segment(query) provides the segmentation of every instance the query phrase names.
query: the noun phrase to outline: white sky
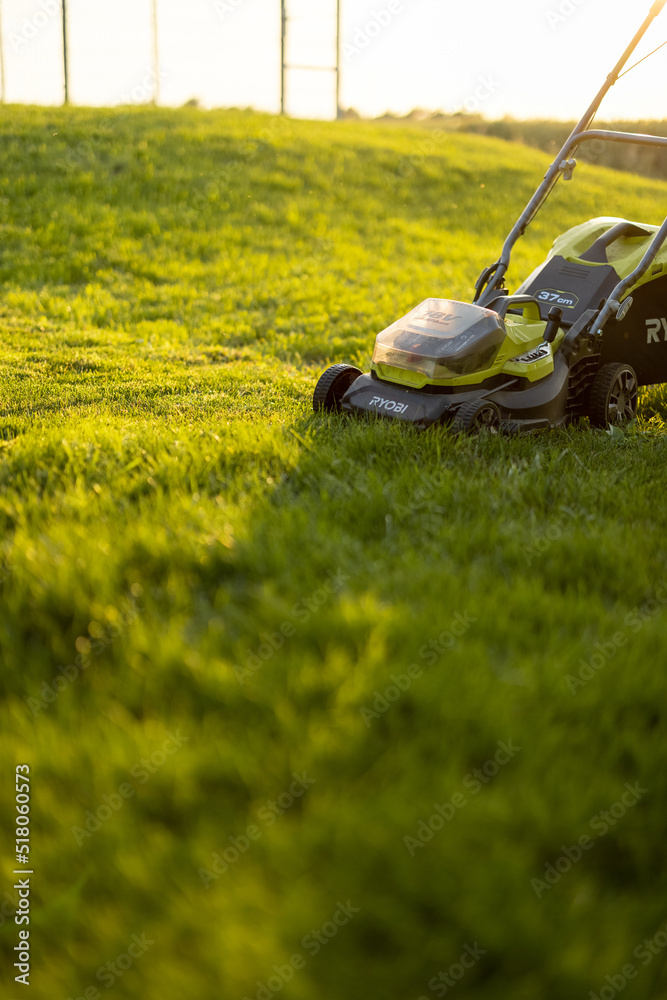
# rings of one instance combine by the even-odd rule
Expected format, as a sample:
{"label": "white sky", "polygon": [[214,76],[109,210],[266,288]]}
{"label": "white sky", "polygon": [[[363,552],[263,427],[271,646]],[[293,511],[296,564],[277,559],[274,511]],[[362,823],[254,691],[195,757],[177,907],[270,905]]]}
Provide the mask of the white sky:
{"label": "white sky", "polygon": [[[649,0],[488,0],[342,0],[342,105],[372,116],[391,110],[403,114],[415,107],[456,111],[466,106],[491,118],[504,116],[574,118],[581,115],[650,8]],[[161,104],[179,105],[196,96],[204,106],[249,106],[275,112],[279,105],[279,60],[280,0],[158,0]],[[67,0],[70,43],[70,97],[76,104],[105,105],[149,100],[152,95],[152,0]],[[62,31],[59,0],[0,0],[7,102],[59,103],[62,98]],[[289,0],[288,61],[334,65],[335,0]],[[667,47],[615,87],[602,109],[605,118],[666,118]],[[333,73],[292,71],[288,75],[288,111],[296,116],[332,117],[334,109]],[[637,58],[667,39],[667,8],[641,44]]]}

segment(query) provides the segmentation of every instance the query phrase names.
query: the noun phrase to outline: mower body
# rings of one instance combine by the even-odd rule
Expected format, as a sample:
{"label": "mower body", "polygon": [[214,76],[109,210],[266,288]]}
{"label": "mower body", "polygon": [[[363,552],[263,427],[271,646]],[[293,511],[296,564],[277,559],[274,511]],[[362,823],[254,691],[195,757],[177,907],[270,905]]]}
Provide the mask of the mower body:
{"label": "mower body", "polygon": [[505,285],[512,251],[561,178],[571,180],[577,163],[573,156],[580,144],[591,140],[667,148],[666,137],[594,129],[590,127],[603,99],[622,74],[624,66],[667,0],[655,0],[644,22],[579,123],[574,128],[505,241],[500,258],[479,275],[472,304],[444,298],[429,298],[377,336],[369,373],[347,365],[335,365],[324,371],[314,391],[314,410],[341,411],[358,416],[375,415],[424,427],[450,421],[458,431],[489,429],[527,430],[561,426],[584,415],[600,427],[626,423],[635,416],[638,386],[667,382],[667,217],[661,226],[645,225],[614,218],[595,218],[558,236],[547,258],[511,295]]}
{"label": "mower body", "polygon": [[[370,373],[356,377],[340,398],[340,410],[356,415],[373,414],[424,426],[451,421],[463,404],[488,399],[499,408],[504,429],[523,430],[560,426],[586,415],[589,392],[599,368],[614,362],[627,364],[635,371],[638,385],[667,381],[667,246],[656,257],[649,272],[627,290],[633,306],[622,318],[609,321],[603,334],[590,333],[588,321],[621,280],[631,276],[659,229],[609,217],[583,223],[558,238],[545,262],[518,288],[515,296],[501,295],[488,307],[443,299],[429,299],[377,336]],[[553,308],[561,313],[553,340],[544,340]]]}

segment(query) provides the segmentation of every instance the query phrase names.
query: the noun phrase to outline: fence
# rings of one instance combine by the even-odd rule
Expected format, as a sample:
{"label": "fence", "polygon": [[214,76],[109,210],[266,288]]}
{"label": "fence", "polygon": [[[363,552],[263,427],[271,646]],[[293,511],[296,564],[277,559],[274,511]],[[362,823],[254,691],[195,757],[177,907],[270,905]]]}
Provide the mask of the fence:
{"label": "fence", "polygon": [[[167,90],[166,103],[179,103],[176,92],[189,87],[189,96],[196,99],[206,92],[206,104],[234,105],[240,103],[288,113],[296,92],[306,89],[321,96],[320,118],[340,114],[341,60],[341,0],[285,0],[193,0],[60,0],[0,0],[0,98],[3,102],[105,104],[149,102],[160,103]],[[255,86],[243,87],[252,74]]]}

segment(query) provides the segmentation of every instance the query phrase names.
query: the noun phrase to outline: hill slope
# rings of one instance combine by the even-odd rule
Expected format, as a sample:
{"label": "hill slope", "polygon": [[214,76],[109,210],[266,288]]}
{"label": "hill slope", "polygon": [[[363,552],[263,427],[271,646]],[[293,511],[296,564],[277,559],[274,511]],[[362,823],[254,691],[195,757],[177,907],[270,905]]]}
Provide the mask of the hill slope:
{"label": "hill slope", "polygon": [[[645,393],[639,429],[612,436],[583,427],[531,438],[454,440],[444,430],[424,435],[390,424],[363,426],[309,412],[314,378],[328,360],[367,360],[375,332],[431,293],[466,298],[545,169],[541,153],[463,134],[424,150],[424,132],[363,124],[282,122],[249,113],[3,109],[0,394],[1,761],[8,777],[18,762],[31,765],[33,998],[93,996],[95,989],[133,998],[418,1000],[456,987],[457,997],[572,1000],[637,971],[623,995],[648,1000],[667,991],[661,945],[643,947],[667,922],[662,844],[666,798],[663,653],[666,549],[664,391]],[[591,215],[616,214],[651,222],[663,217],[667,186],[585,167],[576,184],[561,187],[515,257],[517,280],[538,262],[557,232]],[[18,933],[5,908],[0,933],[4,969],[10,972]],[[3,812],[15,815],[10,777],[2,785]],[[15,864],[10,840],[4,840],[5,885]]]}

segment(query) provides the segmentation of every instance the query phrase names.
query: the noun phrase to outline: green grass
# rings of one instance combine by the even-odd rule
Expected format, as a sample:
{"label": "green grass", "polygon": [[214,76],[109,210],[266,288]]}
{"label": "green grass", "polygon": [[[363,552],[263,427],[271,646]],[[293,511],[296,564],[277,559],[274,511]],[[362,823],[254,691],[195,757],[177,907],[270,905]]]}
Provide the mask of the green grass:
{"label": "green grass", "polygon": [[[497,137],[509,142],[517,142],[546,151],[550,158],[554,158],[575,127],[575,122],[540,120],[518,121],[507,119],[489,121],[478,115],[457,115],[441,118],[436,115],[419,122],[422,128],[437,130],[460,130],[473,134]],[[576,155],[579,162],[593,164],[664,180],[667,176],[667,162],[663,148],[624,144],[594,140],[579,147]],[[596,120],[594,128],[603,130],[667,136],[667,121],[623,121],[605,122]]]}
{"label": "green grass", "polygon": [[[640,950],[667,922],[663,847],[666,797],[663,665],[665,610],[667,397],[661,388],[644,393],[637,428],[612,435],[582,427],[524,438],[453,439],[445,429],[423,434],[389,422],[368,425],[310,413],[315,378],[330,360],[367,361],[375,333],[429,294],[466,298],[546,167],[544,155],[491,139],[456,134],[415,159],[423,132],[393,126],[283,122],[250,113],[5,109],[1,115],[0,360],[0,745],[4,885],[12,898],[14,764],[32,766],[32,1000],[100,995],[154,999],[244,1000],[298,954],[297,969],[277,995],[286,1000],[416,1000],[445,994],[433,978],[456,964],[466,945],[486,952],[450,991],[459,998],[570,1000],[601,991],[630,962],[639,970],[623,997],[650,1000],[666,993],[665,955]],[[664,214],[667,185],[584,166],[575,184],[561,187],[515,255],[514,283],[539,262],[556,233],[588,217],[609,213],[657,223]],[[9,998],[29,994],[11,979],[18,932],[5,906],[0,941]],[[531,884],[585,835],[591,848],[549,889]],[[413,844],[421,825],[455,797],[456,814],[421,848]],[[312,935],[349,902],[358,910],[315,955]],[[522,748],[477,788],[471,773],[493,760],[501,740]],[[126,952],[134,934],[152,942],[122,976],[102,968]],[[595,820],[637,782],[644,789],[637,805],[615,807],[611,822]],[[104,795],[118,807],[87,837],[86,814],[106,816]],[[293,774],[315,782],[297,797]],[[407,690],[394,702],[393,674]],[[267,804],[283,796],[284,814]]]}

